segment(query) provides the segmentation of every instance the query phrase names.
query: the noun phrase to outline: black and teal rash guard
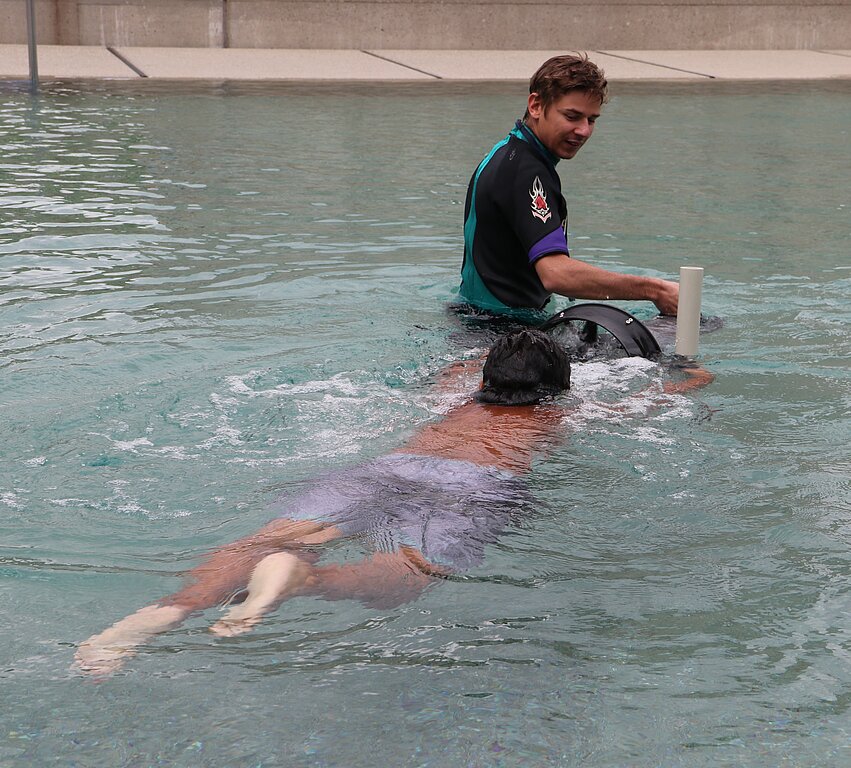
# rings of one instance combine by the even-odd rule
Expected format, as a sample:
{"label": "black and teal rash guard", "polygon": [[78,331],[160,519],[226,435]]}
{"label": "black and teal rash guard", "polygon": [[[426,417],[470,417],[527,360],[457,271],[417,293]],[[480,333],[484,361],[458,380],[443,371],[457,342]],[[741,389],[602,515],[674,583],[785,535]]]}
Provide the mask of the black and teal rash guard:
{"label": "black and teal rash guard", "polygon": [[527,126],[518,120],[515,127],[505,139],[496,144],[475,171],[468,187],[465,210],[464,237],[465,241],[460,296],[463,301],[482,309],[502,312],[517,308],[542,309],[552,295],[543,286],[534,267],[534,261],[552,252],[569,254],[566,239],[567,208],[555,166],[559,159],[547,150]]}

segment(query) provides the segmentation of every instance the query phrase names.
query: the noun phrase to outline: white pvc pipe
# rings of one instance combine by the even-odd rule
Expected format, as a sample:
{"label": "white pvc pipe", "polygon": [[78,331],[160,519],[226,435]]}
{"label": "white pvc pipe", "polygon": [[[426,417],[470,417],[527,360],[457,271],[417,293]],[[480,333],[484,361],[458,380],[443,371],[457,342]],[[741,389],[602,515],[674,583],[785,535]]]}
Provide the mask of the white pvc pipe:
{"label": "white pvc pipe", "polygon": [[697,354],[699,341],[700,316],[703,274],[704,270],[700,267],[685,267],[680,268],[679,298],[677,318],[675,351],[677,355],[693,357]]}

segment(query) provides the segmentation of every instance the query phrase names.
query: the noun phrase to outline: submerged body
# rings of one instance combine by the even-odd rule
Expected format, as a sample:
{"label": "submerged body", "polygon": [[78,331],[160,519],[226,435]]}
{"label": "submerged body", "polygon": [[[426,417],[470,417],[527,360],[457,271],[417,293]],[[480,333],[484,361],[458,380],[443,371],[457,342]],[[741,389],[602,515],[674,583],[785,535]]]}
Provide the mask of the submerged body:
{"label": "submerged body", "polygon": [[[278,517],[256,533],[217,550],[189,573],[186,587],[129,616],[81,644],[76,655],[78,669],[93,675],[109,674],[119,668],[137,647],[157,634],[177,626],[192,613],[221,604],[231,605],[223,618],[213,624],[210,631],[223,636],[244,633],[284,599],[298,595],[316,595],[328,599],[357,599],[371,606],[389,607],[413,599],[437,577],[480,563],[484,550],[527,503],[529,497],[519,476],[529,469],[534,452],[553,440],[564,411],[549,404],[519,408],[470,401],[450,412],[443,420],[425,427],[396,452],[321,480],[309,492],[286,502]],[[360,537],[374,553],[360,562],[322,565],[312,548],[343,536]],[[547,339],[546,348],[565,356],[556,343]],[[554,374],[540,370],[535,376],[552,378]],[[523,331],[524,338],[536,338],[533,332]]]}
{"label": "submerged body", "polygon": [[306,493],[283,501],[282,519],[318,522],[335,527],[341,536],[357,539],[374,552],[393,553],[404,546],[416,548],[431,564],[457,572],[482,563],[485,545],[494,542],[528,495],[524,483],[514,473],[465,461],[409,453],[394,453],[355,467],[339,471],[323,478]]}
{"label": "submerged body", "polygon": [[[224,616],[210,627],[213,633],[224,636],[245,632],[282,601],[297,595],[316,595],[328,600],[357,599],[370,606],[390,607],[415,598],[437,578],[481,563],[484,551],[512,521],[531,507],[522,475],[529,471],[534,456],[553,447],[563,437],[564,409],[540,398],[569,386],[569,365],[562,347],[544,333],[527,330],[501,338],[494,346],[484,366],[482,388],[476,399],[450,411],[443,420],[427,425],[394,453],[325,477],[303,495],[281,501],[280,516],[252,535],[216,550],[189,573],[186,587],[125,618],[81,644],[76,655],[78,669],[96,675],[113,673],[142,644],[158,633],[176,627],[192,613],[219,605],[229,606]],[[344,536],[360,539],[373,554],[352,564],[321,563],[320,545]],[[518,404],[504,406],[492,400]]]}

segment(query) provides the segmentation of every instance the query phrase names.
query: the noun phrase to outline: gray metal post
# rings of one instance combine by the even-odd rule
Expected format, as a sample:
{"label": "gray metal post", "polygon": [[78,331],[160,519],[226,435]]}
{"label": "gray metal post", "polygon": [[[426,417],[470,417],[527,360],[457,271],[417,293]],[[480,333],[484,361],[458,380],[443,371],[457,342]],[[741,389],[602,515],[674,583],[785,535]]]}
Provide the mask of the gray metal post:
{"label": "gray metal post", "polygon": [[27,21],[28,41],[29,63],[31,90],[37,93],[39,80],[38,75],[37,52],[36,35],[35,12],[34,0],[27,0]]}

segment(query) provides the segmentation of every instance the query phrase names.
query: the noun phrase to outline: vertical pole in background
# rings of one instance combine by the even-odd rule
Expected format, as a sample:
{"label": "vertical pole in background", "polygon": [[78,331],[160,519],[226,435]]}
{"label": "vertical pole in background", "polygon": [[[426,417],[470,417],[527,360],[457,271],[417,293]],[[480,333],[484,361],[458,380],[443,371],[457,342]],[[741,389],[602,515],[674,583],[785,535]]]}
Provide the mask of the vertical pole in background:
{"label": "vertical pole in background", "polygon": [[36,34],[35,11],[34,0],[27,0],[26,12],[27,16],[28,47],[31,90],[34,93],[38,91],[38,76],[37,53]]}
{"label": "vertical pole in background", "polygon": [[230,46],[229,32],[228,28],[229,24],[227,0],[222,0],[222,48],[229,48]]}
{"label": "vertical pole in background", "polygon": [[687,357],[694,357],[698,352],[701,301],[703,274],[704,270],[700,267],[680,267],[679,300],[677,317],[675,353]]}

